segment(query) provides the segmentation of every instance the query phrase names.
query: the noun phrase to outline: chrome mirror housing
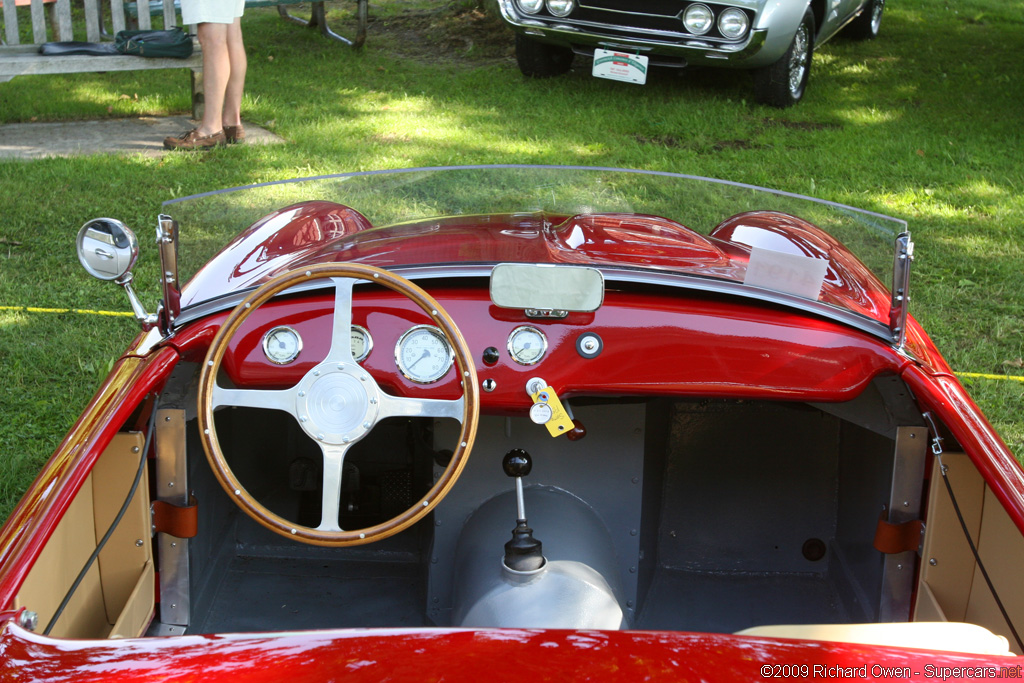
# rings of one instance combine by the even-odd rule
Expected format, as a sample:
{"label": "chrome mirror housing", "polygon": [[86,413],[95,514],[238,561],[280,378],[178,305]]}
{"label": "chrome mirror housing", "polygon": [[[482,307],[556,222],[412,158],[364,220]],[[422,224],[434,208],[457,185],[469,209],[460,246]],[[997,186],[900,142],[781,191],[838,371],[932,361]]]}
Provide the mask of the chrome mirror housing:
{"label": "chrome mirror housing", "polygon": [[148,314],[131,287],[133,277],[131,270],[139,256],[139,243],[134,233],[121,222],[115,219],[105,218],[99,218],[88,221],[80,230],[75,243],[79,260],[86,271],[92,276],[101,280],[112,281],[124,288],[136,319],[147,332],[157,325],[158,316]]}
{"label": "chrome mirror housing", "polygon": [[79,231],[76,242],[77,253],[80,262],[87,272],[95,278],[108,281],[120,281],[129,274],[139,255],[139,243],[134,233],[118,220],[107,218],[98,218],[88,221]]}

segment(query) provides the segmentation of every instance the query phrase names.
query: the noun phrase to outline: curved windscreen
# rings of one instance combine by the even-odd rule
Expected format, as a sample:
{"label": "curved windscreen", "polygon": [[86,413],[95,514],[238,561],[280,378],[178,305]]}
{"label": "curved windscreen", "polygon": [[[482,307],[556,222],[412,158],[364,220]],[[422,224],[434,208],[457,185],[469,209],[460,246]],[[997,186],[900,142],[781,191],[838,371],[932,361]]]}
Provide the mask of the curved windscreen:
{"label": "curved windscreen", "polygon": [[[358,233],[339,231],[335,240],[326,224],[288,238],[306,244],[331,244],[332,259],[345,261],[347,253],[357,253],[369,263],[376,248],[380,265],[400,268],[458,261],[462,252],[413,248],[424,239],[425,222],[458,216],[458,240],[497,240],[493,216],[520,217],[524,226],[532,220],[548,242],[553,261],[655,273],[676,273],[744,285],[752,291],[780,292],[840,308],[888,326],[895,240],[907,227],[903,221],[866,210],[737,183],[678,174],[598,168],[535,166],[475,166],[352,173],[269,183],[197,195],[165,202],[164,210],[181,224],[180,281],[187,282],[212,258],[223,266],[272,256],[265,240],[256,247],[236,236],[276,211],[274,221],[263,221],[264,231],[286,227],[299,210],[281,213],[281,209],[306,202],[328,202],[353,208],[360,220]],[[231,293],[231,287],[210,286],[210,278],[197,278],[184,288],[187,307]],[[486,262],[487,249],[476,249],[465,261]],[[431,226],[441,240],[448,221]],[[524,250],[522,260],[531,261],[531,251]],[[231,252],[245,244],[246,253]]]}

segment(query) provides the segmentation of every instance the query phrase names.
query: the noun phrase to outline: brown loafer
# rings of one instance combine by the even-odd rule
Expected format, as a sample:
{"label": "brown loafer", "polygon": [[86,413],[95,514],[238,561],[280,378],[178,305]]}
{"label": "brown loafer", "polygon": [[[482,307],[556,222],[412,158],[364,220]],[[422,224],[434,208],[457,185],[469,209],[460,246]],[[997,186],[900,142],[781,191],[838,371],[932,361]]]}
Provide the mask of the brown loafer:
{"label": "brown loafer", "polygon": [[223,130],[228,144],[242,143],[245,139],[245,131],[242,125],[240,124],[236,126],[224,126]]}
{"label": "brown loafer", "polygon": [[173,136],[167,137],[164,141],[164,147],[169,150],[182,150],[211,149],[226,144],[226,139],[225,132],[222,130],[207,136],[200,136],[197,129],[193,129],[179,136]]}

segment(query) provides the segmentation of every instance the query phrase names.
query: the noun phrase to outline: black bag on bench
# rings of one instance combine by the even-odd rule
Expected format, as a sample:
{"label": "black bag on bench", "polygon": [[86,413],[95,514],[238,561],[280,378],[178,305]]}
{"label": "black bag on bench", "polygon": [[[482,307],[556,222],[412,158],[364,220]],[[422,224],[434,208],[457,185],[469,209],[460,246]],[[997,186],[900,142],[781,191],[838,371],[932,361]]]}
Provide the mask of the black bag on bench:
{"label": "black bag on bench", "polygon": [[127,55],[136,55],[146,57],[160,57],[183,58],[191,56],[193,49],[192,38],[178,27],[165,30],[129,30],[121,31],[116,34],[114,44],[119,53]]}

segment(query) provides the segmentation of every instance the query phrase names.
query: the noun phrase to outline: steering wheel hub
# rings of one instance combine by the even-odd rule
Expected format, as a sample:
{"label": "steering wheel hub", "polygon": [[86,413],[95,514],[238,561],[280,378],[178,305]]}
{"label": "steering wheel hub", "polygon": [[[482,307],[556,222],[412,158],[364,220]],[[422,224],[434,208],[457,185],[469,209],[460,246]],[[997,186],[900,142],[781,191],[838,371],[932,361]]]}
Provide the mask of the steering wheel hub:
{"label": "steering wheel hub", "polygon": [[296,409],[302,429],[312,438],[323,443],[339,445],[353,442],[362,438],[376,422],[380,406],[380,390],[370,375],[357,366],[339,365],[326,363],[316,367],[306,375],[297,387]]}

